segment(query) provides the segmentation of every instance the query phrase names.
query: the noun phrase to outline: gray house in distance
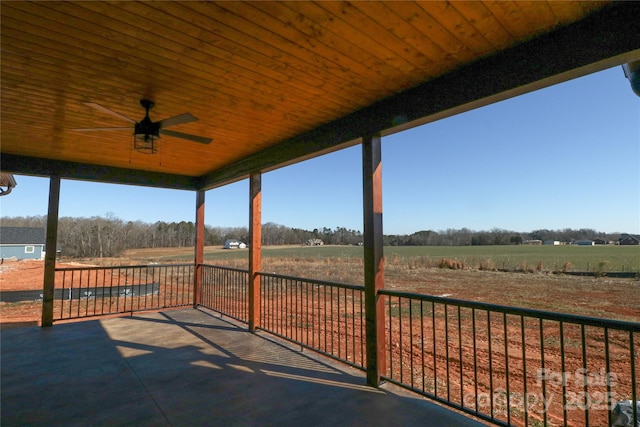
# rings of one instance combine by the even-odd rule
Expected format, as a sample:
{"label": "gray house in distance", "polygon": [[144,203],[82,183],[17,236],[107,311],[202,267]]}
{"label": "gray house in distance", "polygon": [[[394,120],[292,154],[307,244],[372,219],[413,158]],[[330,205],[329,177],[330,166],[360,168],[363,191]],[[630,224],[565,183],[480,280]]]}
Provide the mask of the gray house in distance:
{"label": "gray house in distance", "polygon": [[18,259],[44,259],[45,253],[45,229],[40,227],[0,227],[0,258],[4,259],[14,257]]}

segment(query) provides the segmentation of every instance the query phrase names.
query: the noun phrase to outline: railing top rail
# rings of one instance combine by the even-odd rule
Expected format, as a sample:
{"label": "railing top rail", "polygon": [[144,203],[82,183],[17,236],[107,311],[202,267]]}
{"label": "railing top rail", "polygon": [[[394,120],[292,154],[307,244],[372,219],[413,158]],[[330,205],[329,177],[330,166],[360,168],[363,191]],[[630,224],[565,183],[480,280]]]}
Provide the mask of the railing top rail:
{"label": "railing top rail", "polygon": [[347,289],[358,290],[365,290],[364,286],[360,285],[355,285],[337,282],[333,282],[329,281],[298,277],[285,275],[274,273],[263,272],[259,272],[256,274],[263,276],[304,282],[308,282],[316,284],[335,287]]}
{"label": "railing top rail", "polygon": [[635,322],[576,315],[572,314],[554,312],[525,308],[498,305],[490,303],[469,301],[452,298],[435,296],[383,289],[379,291],[380,294],[385,295],[415,299],[419,300],[459,306],[469,308],[503,313],[527,317],[538,318],[545,320],[549,320],[615,329],[623,330],[631,332],[640,332],[640,322]]}
{"label": "railing top rail", "polygon": [[84,270],[82,271],[91,270],[113,270],[118,269],[141,268],[157,268],[180,267],[188,267],[195,265],[192,263],[182,263],[180,264],[148,264],[116,266],[106,266],[66,267],[56,267],[54,271],[75,271]]}
{"label": "railing top rail", "polygon": [[203,263],[204,264],[199,264],[200,266],[214,268],[230,271],[240,272],[244,273],[248,273],[248,269],[237,268],[233,267],[215,265],[211,264]]}

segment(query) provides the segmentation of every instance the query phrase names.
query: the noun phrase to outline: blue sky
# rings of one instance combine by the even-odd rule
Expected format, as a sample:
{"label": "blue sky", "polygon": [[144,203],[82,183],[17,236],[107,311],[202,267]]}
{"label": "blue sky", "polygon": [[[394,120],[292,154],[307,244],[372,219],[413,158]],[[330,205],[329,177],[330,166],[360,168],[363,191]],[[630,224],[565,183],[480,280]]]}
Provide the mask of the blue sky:
{"label": "blue sky", "polygon": [[[385,234],[407,234],[421,230],[469,229],[488,230],[494,227],[523,232],[539,229],[590,228],[605,232],[627,232],[640,234],[640,98],[634,95],[620,66],[383,138],[383,217]],[[263,223],[270,222],[304,229],[344,227],[362,231],[362,207],[361,146],[347,149],[263,174]],[[194,221],[195,192],[62,180],[59,216],[91,217],[112,214],[124,220],[151,222]],[[224,187],[208,191],[206,197],[205,221],[208,226],[248,226],[248,181],[244,180]],[[0,217],[47,214],[48,179],[16,175],[18,185],[9,196],[0,198]]]}

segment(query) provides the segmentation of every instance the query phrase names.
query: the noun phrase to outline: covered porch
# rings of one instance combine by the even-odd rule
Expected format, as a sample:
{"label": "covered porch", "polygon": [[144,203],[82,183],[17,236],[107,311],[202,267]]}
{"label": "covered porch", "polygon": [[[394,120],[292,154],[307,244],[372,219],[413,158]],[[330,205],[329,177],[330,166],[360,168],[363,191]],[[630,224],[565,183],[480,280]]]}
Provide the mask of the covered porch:
{"label": "covered porch", "polygon": [[[614,66],[636,64],[640,57],[640,37],[636,30],[640,8],[632,2],[532,2],[519,7],[518,2],[324,2],[17,2],[2,4],[2,172],[50,177],[46,248],[56,248],[61,180],[71,179],[194,191],[196,226],[194,262],[186,266],[114,267],[110,269],[56,269],[55,250],[46,251],[42,323],[128,311],[129,316],[7,331],[2,334],[2,425],[412,425],[474,425],[469,419],[396,389],[391,382],[499,425],[522,424],[604,425],[607,412],[553,410],[532,414],[522,396],[566,395],[567,390],[536,375],[539,368],[561,373],[577,369],[624,373],[616,390],[637,401],[638,324],[561,315],[384,290],[381,138],[398,132]],[[261,271],[262,173],[357,144],[362,146],[364,284],[352,285],[274,275]],[[249,178],[249,264],[247,270],[231,271],[203,264],[205,191]],[[248,324],[249,332],[205,311],[202,305]],[[611,383],[595,387],[578,383],[584,393],[611,393]],[[309,347],[347,363],[341,367],[302,349]],[[502,407],[482,401],[479,396],[504,399]],[[265,332],[293,341],[286,345],[268,338]]]}
{"label": "covered porch", "polygon": [[2,425],[62,426],[111,425],[160,426],[210,426],[297,425],[320,426],[350,425],[375,426],[403,425],[472,426],[481,424],[390,384],[376,388],[366,387],[363,372],[262,333],[253,334],[224,318],[205,309],[186,308],[121,317],[62,324],[52,328],[25,328],[2,331]]}

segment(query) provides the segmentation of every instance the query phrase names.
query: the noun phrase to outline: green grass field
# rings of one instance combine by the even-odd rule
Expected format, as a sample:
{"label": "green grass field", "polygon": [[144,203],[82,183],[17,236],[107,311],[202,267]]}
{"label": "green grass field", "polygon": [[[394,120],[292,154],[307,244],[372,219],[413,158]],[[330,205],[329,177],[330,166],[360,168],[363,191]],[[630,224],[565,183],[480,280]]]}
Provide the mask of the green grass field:
{"label": "green grass field", "polygon": [[[592,246],[545,246],[516,245],[512,246],[468,246],[464,247],[422,246],[384,247],[386,261],[403,263],[411,261],[426,265],[431,264],[436,265],[440,259],[455,259],[461,261],[469,268],[475,268],[491,266],[497,269],[516,270],[528,269],[550,271],[567,271],[640,272],[640,247],[604,245]],[[364,248],[356,246],[328,246],[314,247],[292,246],[264,246],[263,257],[277,257],[291,259],[362,258]],[[210,261],[248,258],[248,250],[225,250],[208,246],[205,250],[205,260]],[[189,249],[184,255],[176,253],[156,257],[157,261],[178,260],[193,260],[193,252]],[[143,256],[143,250],[139,250],[137,256]]]}

